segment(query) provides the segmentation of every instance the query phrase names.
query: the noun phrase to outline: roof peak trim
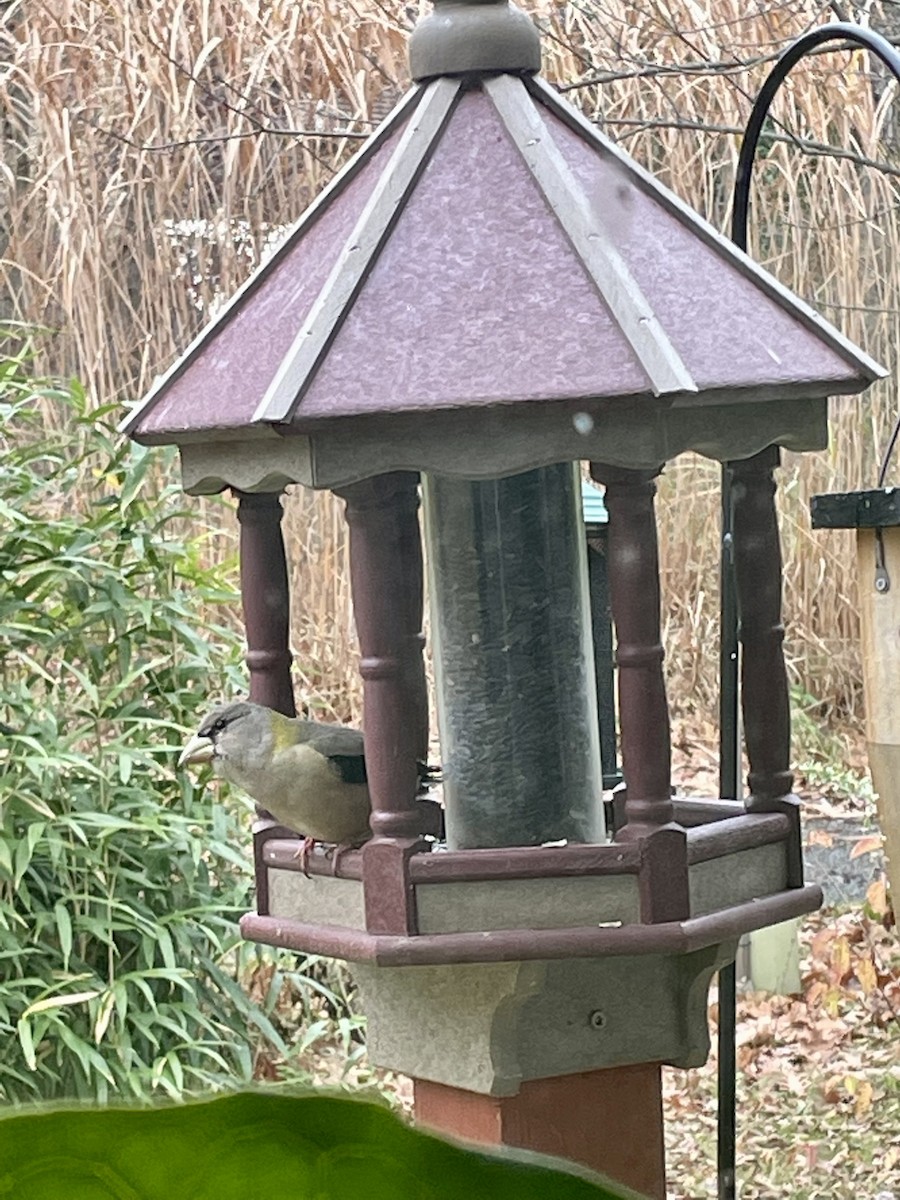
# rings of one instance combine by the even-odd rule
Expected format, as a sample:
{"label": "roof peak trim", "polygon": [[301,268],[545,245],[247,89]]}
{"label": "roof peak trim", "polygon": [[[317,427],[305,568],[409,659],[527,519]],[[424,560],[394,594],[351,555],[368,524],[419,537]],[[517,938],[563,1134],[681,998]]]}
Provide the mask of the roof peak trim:
{"label": "roof peak trim", "polygon": [[388,163],[303,324],[252,418],[252,423],[287,423],[295,412],[395,226],[458,102],[463,86],[459,79],[439,77],[427,86],[416,112],[411,116]]}
{"label": "roof peak trim", "polygon": [[698,390],[694,379],[657,318],[655,312],[608,235],[604,219],[591,202],[554,141],[550,131],[521,79],[503,75],[484,80],[483,86],[530,173],[637,358],[657,397]]}

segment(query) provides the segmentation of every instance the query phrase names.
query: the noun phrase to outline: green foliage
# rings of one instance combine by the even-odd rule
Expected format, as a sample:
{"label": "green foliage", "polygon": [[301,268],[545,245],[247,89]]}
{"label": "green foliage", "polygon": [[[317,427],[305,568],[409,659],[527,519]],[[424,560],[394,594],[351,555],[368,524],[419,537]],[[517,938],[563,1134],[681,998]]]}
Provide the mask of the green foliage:
{"label": "green foliage", "polygon": [[489,1196],[494,1200],[625,1200],[625,1191],[531,1154],[495,1156],[461,1149],[409,1128],[380,1106],[347,1099],[247,1093],[189,1105],[152,1110],[107,1110],[22,1113],[0,1120],[0,1191],[22,1200],[96,1200],[112,1196],[140,1200],[244,1200],[249,1197],[387,1200],[446,1200]]}
{"label": "green foliage", "polygon": [[792,739],[796,766],[808,786],[825,795],[840,799],[850,798],[863,804],[871,811],[874,807],[874,795],[870,778],[866,770],[852,764],[847,736],[836,731],[828,721],[827,706],[800,687],[791,687],[791,698]]}
{"label": "green foliage", "polygon": [[[237,636],[207,616],[235,599],[225,566],[207,566],[190,508],[175,485],[160,486],[151,471],[161,458],[129,445],[115,433],[111,411],[90,411],[78,386],[33,394],[24,352],[0,364],[0,717],[0,896],[0,1101],[19,1102],[35,1098],[176,1095],[251,1078],[253,1037],[280,1043],[276,1032],[236,983],[241,964],[236,919],[248,906],[250,881],[243,813],[216,805],[211,794],[174,769],[175,751],[212,696],[239,687]],[[166,457],[162,477],[178,478],[172,460]]]}

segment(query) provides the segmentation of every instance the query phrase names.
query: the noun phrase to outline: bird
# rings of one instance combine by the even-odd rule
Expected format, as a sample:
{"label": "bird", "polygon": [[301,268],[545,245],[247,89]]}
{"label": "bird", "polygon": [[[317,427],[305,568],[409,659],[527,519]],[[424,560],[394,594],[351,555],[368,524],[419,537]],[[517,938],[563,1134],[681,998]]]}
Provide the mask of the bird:
{"label": "bird", "polygon": [[[216,708],[207,715],[179,757],[178,766],[209,763],[216,775],[238,786],[286,827],[304,836],[296,855],[308,877],[309,855],[317,842],[334,843],[333,870],[342,851],[363,844],[372,834],[369,823],[371,803],[367,782],[363,732],[347,726],[287,716],[251,701],[235,701]],[[420,792],[439,780],[439,769],[419,763]]]}

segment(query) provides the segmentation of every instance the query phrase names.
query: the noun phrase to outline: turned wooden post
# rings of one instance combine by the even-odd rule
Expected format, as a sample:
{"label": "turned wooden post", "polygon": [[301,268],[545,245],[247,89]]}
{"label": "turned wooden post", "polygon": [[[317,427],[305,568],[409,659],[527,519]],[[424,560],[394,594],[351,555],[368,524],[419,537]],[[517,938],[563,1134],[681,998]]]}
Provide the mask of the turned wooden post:
{"label": "turned wooden post", "polygon": [[436,830],[440,809],[417,801],[418,764],[427,734],[427,704],[421,638],[422,554],[418,518],[418,476],[411,472],[394,472],[338,489],[345,502],[350,535],[351,581],[355,616],[361,651],[360,672],[363,679],[366,764],[372,811],[370,822],[375,837],[363,847],[363,872],[367,930],[372,933],[414,933],[416,929],[414,890],[409,879],[408,858],[426,845],[418,835]]}
{"label": "turned wooden post", "polygon": [[793,776],[790,770],[790,722],[789,691],[783,651],[784,628],[782,622],[782,563],[775,501],[774,469],[779,465],[780,451],[774,446],[748,459],[729,463],[732,479],[734,569],[740,622],[742,715],[749,766],[747,808],[751,811],[766,811],[774,802],[792,793]]}
{"label": "turned wooden post", "polygon": [[[373,809],[371,823],[374,834],[389,837],[412,837],[419,832],[415,810],[422,722],[419,709],[426,698],[418,680],[422,654],[421,631],[421,546],[418,523],[417,475],[407,472],[397,472],[362,481],[337,491],[346,500],[346,516],[350,532],[350,567],[354,610],[361,651],[360,671],[363,681],[366,766]],[[412,630],[414,604],[410,592],[418,590],[418,628]]]}
{"label": "turned wooden post", "polygon": [[591,475],[606,486],[605,501],[609,512],[608,545],[610,604],[617,640],[616,656],[623,773],[626,785],[625,824],[616,834],[617,841],[644,838],[672,821],[670,727],[663,671],[664,650],[661,643],[659,566],[654,504],[656,471],[627,470],[592,462]]}
{"label": "turned wooden post", "polygon": [[250,675],[249,699],[292,717],[297,715],[290,672],[292,657],[289,646],[290,601],[286,555],[281,527],[283,512],[279,493],[247,493],[235,491],[238,501],[237,515],[240,525],[240,570],[242,602],[247,643],[246,661]]}

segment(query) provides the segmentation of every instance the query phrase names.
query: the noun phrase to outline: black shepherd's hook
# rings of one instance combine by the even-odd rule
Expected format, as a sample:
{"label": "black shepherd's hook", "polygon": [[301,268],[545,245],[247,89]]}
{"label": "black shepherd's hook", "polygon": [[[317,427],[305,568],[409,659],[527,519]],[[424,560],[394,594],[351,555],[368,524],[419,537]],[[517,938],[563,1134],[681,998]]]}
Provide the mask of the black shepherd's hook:
{"label": "black shepherd's hook", "polygon": [[[900,82],[900,55],[884,37],[868,29],[849,23],[830,23],[800,37],[777,61],[754,104],[741,145],[733,196],[731,238],[741,250],[747,251],[749,198],[753,167],[759,139],[774,97],[793,67],[806,55],[830,42],[863,47],[877,56]],[[725,464],[722,475],[722,539],[720,615],[721,635],[720,674],[720,795],[733,798],[737,793],[738,767],[738,616],[731,562],[731,517],[730,472]],[[735,1041],[736,970],[733,963],[719,972],[718,1157],[718,1200],[733,1200],[736,1194]],[[883,487],[891,455],[900,433],[899,415],[880,467],[877,487]]]}
{"label": "black shepherd's hook", "polygon": [[842,22],[825,25],[799,38],[780,58],[768,77],[755,102],[748,121],[740,151],[734,190],[732,216],[731,239],[746,252],[750,185],[755,156],[760,136],[772,102],[779,88],[795,65],[810,52],[831,41],[860,46],[876,55],[900,82],[900,55],[884,37],[868,29],[849,23]]}

